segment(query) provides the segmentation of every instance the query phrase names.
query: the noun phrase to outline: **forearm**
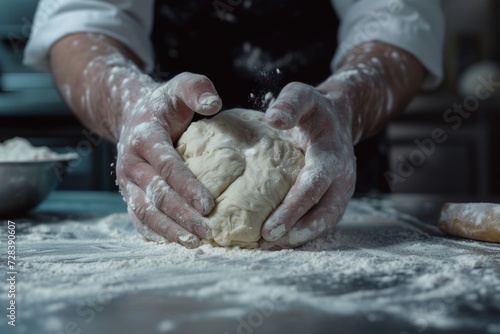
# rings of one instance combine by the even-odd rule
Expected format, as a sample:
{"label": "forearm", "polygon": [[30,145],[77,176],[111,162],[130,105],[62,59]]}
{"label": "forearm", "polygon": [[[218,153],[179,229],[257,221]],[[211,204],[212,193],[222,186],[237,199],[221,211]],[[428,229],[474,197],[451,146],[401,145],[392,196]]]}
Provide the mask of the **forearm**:
{"label": "forearm", "polygon": [[63,98],[78,118],[87,128],[113,142],[119,141],[120,124],[123,111],[141,98],[141,88],[148,87],[154,88],[158,85],[148,76],[142,73],[139,67],[140,62],[134,54],[118,42],[106,36],[86,33],[80,33],[67,36],[59,41],[52,47],[50,55],[51,70],[56,84]]}
{"label": "forearm", "polygon": [[380,42],[367,42],[351,50],[344,60],[342,67],[333,75],[317,87],[319,90],[333,99],[342,101],[339,111],[343,117],[347,118],[347,124],[352,125],[352,138],[355,143],[373,134],[381,128],[391,119],[402,111],[421,86],[424,78],[425,70],[418,60],[409,53],[396,47]]}

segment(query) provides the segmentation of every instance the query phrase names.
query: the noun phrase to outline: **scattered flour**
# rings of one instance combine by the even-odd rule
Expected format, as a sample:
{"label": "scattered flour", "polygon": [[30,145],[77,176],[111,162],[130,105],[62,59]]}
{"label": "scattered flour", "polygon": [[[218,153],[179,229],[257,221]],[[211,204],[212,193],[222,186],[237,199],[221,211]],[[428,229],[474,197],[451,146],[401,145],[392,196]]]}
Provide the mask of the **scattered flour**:
{"label": "scattered flour", "polygon": [[35,147],[31,145],[29,141],[23,138],[15,137],[0,144],[0,162],[17,162],[40,161],[67,160],[77,158],[75,154],[71,153],[63,154],[58,154],[52,151],[47,147]]}
{"label": "scattered flour", "polygon": [[[19,283],[19,305],[23,305],[23,316],[42,322],[50,318],[47,328],[58,328],[57,313],[65,303],[71,309],[83,300],[105,293],[113,299],[136,292],[163,291],[172,297],[233,304],[237,305],[220,314],[182,314],[190,321],[207,317],[219,319],[245,314],[253,305],[267,301],[275,310],[286,310],[297,304],[332,315],[362,314],[368,319],[377,319],[381,314],[399,318],[414,334],[428,328],[454,329],[465,325],[486,328],[487,320],[481,316],[484,311],[500,312],[500,245],[445,238],[435,228],[391,208],[387,202],[373,199],[354,199],[350,203],[336,232],[294,250],[270,251],[215,247],[207,244],[191,251],[179,245],[148,242],[136,233],[126,214],[116,214],[97,220],[33,223],[27,220],[16,222],[20,232],[17,236]],[[166,314],[164,320],[153,325],[157,332],[169,332],[180,326],[175,317]],[[490,323],[488,327],[494,334],[500,324]],[[1,229],[0,240],[6,240],[5,230]]]}

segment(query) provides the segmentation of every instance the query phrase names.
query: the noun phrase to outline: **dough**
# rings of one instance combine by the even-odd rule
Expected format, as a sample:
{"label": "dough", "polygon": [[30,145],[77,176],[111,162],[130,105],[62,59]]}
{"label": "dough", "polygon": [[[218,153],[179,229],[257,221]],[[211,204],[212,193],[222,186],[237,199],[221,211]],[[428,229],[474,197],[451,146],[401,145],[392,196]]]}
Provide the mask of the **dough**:
{"label": "dough", "polygon": [[261,237],[261,227],[268,216],[282,201],[294,183],[304,164],[304,154],[289,131],[279,131],[272,128],[265,122],[263,113],[253,110],[233,109],[222,112],[210,119],[205,119],[191,124],[178,141],[177,150],[187,165],[213,195],[216,205],[208,217],[213,236],[213,243],[222,246],[237,246],[249,248],[258,247],[258,242]]}
{"label": "dough", "polygon": [[484,203],[446,203],[442,209],[438,226],[442,232],[461,237],[492,242],[500,242],[500,204]]}

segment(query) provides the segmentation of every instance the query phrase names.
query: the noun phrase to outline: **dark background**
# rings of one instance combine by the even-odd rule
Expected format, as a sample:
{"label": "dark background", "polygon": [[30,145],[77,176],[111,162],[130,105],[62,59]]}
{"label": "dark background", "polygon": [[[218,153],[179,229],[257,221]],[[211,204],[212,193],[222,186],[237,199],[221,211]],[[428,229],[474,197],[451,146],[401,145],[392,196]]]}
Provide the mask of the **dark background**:
{"label": "dark background", "polygon": [[[377,170],[374,175],[384,183],[388,171],[397,174],[401,159],[407,159],[419,149],[413,141],[430,138],[433,129],[442,128],[447,131],[448,139],[443,143],[437,144],[434,151],[401,182],[393,185],[393,192],[441,193],[479,195],[500,194],[500,154],[497,146],[500,141],[498,127],[500,115],[500,88],[478,106],[457,130],[453,130],[443,119],[446,110],[464,102],[465,97],[474,92],[463,88],[466,72],[472,79],[468,86],[475,88],[477,76],[487,77],[497,71],[490,65],[473,73],[473,67],[484,63],[500,64],[500,48],[494,40],[500,32],[500,4],[493,0],[444,0],[443,5],[447,20],[447,34],[445,51],[445,64],[446,78],[442,85],[432,92],[423,92],[414,100],[405,113],[386,128],[387,138],[377,149],[389,156],[389,170]],[[60,185],[60,189],[99,190],[116,190],[113,164],[115,157],[114,146],[89,136],[64,104],[53,86],[50,74],[37,73],[21,65],[23,48],[28,37],[37,0],[1,0],[0,13],[0,142],[18,135],[27,138],[35,145],[47,145],[60,152],[75,151],[82,157],[70,167],[70,172]],[[380,191],[374,188],[366,191]]]}

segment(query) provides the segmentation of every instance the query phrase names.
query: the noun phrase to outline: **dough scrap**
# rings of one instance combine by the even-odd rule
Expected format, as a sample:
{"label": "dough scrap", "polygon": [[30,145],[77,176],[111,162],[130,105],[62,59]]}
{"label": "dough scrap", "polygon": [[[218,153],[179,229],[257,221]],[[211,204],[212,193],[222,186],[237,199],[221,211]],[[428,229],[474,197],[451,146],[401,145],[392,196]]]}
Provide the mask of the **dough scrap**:
{"label": "dough scrap", "polygon": [[265,122],[263,113],[254,110],[232,109],[220,113],[212,118],[192,123],[178,141],[177,151],[194,174],[207,188],[215,199],[215,207],[208,217],[213,237],[213,243],[222,246],[236,246],[248,248],[256,248],[261,237],[261,227],[268,216],[282,201],[296,180],[304,165],[304,153],[289,131],[280,131],[273,128]]}
{"label": "dough scrap", "polygon": [[486,203],[446,203],[442,209],[438,225],[441,231],[453,235],[466,238],[492,242],[500,242],[500,204]]}

